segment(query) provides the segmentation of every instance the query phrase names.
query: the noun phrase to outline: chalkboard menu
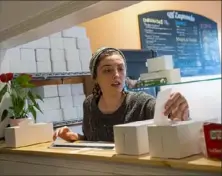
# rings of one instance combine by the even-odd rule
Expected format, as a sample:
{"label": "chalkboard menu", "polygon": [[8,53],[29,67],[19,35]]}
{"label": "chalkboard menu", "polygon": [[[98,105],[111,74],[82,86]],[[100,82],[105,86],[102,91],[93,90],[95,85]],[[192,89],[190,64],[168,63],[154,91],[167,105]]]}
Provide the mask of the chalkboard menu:
{"label": "chalkboard menu", "polygon": [[174,68],[181,68],[181,74],[183,77],[187,76],[210,75],[221,74],[221,67],[219,46],[217,24],[213,21],[203,16],[188,12],[182,11],[165,10],[163,11],[154,11],[139,15],[139,25],[140,31],[141,45],[142,49],[156,50],[158,56],[163,55],[173,55],[174,63]]}

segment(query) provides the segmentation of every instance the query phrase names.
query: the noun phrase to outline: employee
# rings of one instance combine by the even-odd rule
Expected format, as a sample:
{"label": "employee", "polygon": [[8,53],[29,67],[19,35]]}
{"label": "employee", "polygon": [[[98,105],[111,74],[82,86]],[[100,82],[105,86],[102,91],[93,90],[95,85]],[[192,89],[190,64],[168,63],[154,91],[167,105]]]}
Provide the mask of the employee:
{"label": "employee", "polygon": [[[114,138],[113,131],[113,125],[149,119],[154,118],[155,98],[150,95],[143,92],[129,92],[124,89],[126,78],[127,65],[123,53],[117,49],[113,48],[101,48],[95,52],[90,61],[90,72],[95,83],[92,94],[86,98],[83,104],[83,108],[84,114],[82,126],[83,130],[83,135],[81,135],[71,131],[68,127],[64,127],[57,129],[53,136],[54,140],[59,137],[67,141],[83,140],[94,141],[108,141],[113,142]],[[179,93],[173,93],[165,105],[165,110],[164,114],[169,116],[173,120],[188,120],[189,112],[187,100]]]}

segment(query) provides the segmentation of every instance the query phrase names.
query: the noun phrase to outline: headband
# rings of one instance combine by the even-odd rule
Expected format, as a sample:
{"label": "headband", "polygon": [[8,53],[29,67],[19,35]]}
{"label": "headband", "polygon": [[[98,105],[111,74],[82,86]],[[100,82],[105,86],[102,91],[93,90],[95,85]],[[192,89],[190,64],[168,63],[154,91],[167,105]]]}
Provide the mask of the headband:
{"label": "headband", "polygon": [[93,54],[93,55],[90,61],[90,65],[89,67],[91,74],[91,75],[94,79],[96,72],[96,64],[101,54],[103,54],[105,51],[110,50],[116,51],[121,55],[124,60],[125,63],[125,57],[123,53],[119,50],[115,48],[107,47],[103,47],[99,49]]}

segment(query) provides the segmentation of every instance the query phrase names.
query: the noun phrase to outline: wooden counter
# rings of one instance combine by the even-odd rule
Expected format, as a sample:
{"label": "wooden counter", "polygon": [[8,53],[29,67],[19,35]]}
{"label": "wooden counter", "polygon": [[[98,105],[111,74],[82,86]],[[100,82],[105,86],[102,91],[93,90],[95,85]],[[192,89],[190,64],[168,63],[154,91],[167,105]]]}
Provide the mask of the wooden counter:
{"label": "wooden counter", "polygon": [[[79,175],[83,174],[94,175],[117,175],[115,174],[134,175],[165,174],[167,175],[176,174],[184,174],[219,175],[221,171],[221,162],[207,159],[200,156],[194,156],[179,160],[154,159],[149,156],[139,156],[141,157],[130,156],[116,155],[114,150],[85,149],[53,149],[48,147],[52,144],[51,143],[47,143],[14,149],[6,148],[3,142],[0,145],[0,170],[4,170],[3,174],[33,174],[37,172],[40,174],[70,174]],[[23,165],[26,169],[20,170]]]}

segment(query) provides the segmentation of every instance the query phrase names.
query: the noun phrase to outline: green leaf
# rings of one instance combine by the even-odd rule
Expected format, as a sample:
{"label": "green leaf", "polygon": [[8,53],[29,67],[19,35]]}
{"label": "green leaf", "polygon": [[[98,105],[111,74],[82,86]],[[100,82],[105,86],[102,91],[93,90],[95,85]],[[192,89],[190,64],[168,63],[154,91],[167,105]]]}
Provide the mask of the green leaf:
{"label": "green leaf", "polygon": [[37,114],[33,106],[31,105],[29,105],[28,108],[32,115],[33,115],[35,121],[36,123],[36,118]]}
{"label": "green leaf", "polygon": [[0,91],[0,102],[1,102],[4,96],[7,91],[8,88],[7,83]]}
{"label": "green leaf", "polygon": [[[39,104],[36,102],[35,98],[38,99],[41,98],[39,99],[43,101],[41,97],[37,95],[33,95],[31,91],[29,91],[28,94],[28,96],[32,102],[35,108],[37,109],[42,113],[43,113],[41,109],[40,108]],[[37,97],[38,97],[39,98],[37,98]]]}
{"label": "green leaf", "polygon": [[7,112],[9,111],[5,109],[2,114],[1,117],[1,121],[2,121],[7,117],[9,112]]}
{"label": "green leaf", "polygon": [[44,102],[41,96],[40,96],[36,94],[35,97],[36,95],[36,99],[38,99],[42,101],[43,102]]}
{"label": "green leaf", "polygon": [[39,104],[34,104],[34,107],[37,109],[43,114],[43,113],[40,107],[39,108]]}
{"label": "green leaf", "polygon": [[32,78],[27,74],[22,74],[18,76],[15,80],[15,81],[21,85],[26,84],[30,82]]}

